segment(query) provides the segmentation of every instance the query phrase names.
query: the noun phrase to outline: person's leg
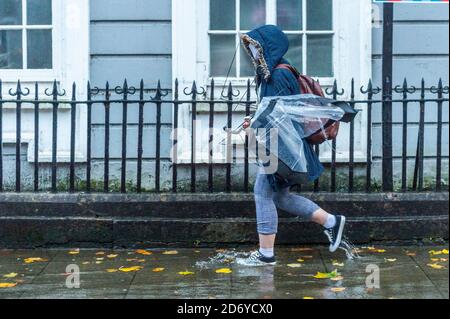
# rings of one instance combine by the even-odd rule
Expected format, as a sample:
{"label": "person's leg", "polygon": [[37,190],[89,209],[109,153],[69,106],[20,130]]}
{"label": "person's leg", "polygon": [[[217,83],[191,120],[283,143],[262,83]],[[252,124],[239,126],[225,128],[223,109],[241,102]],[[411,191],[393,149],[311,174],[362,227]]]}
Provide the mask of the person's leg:
{"label": "person's leg", "polygon": [[259,235],[260,247],[260,252],[267,257],[273,257],[273,252],[274,246],[278,225],[278,216],[276,207],[273,198],[273,191],[266,174],[258,174],[256,180],[254,190],[255,201],[257,220],[257,230]]}
{"label": "person's leg", "polygon": [[335,216],[322,209],[315,203],[304,197],[292,194],[289,192],[289,188],[286,188],[274,193],[274,200],[276,207],[277,207],[290,213],[307,219],[317,223],[321,225],[325,228],[325,232],[330,242],[329,250],[332,252],[336,251],[340,245],[344,230],[346,220],[345,216]]}
{"label": "person's leg", "polygon": [[323,226],[326,228],[330,228],[334,226],[333,222],[334,216],[330,214],[321,208],[314,202],[304,197],[292,194],[289,192],[289,188],[285,188],[273,193],[273,199],[275,203],[276,207],[294,215],[301,217],[314,222]]}

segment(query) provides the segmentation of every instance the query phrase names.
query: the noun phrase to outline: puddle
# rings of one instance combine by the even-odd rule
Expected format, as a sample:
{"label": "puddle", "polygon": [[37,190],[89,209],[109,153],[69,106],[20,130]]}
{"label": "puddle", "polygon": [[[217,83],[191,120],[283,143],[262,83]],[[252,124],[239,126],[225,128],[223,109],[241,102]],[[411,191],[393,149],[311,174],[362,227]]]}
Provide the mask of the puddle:
{"label": "puddle", "polygon": [[208,269],[216,266],[220,264],[229,264],[233,263],[236,259],[236,258],[240,258],[247,257],[249,253],[247,252],[240,252],[233,249],[232,250],[228,250],[223,252],[220,252],[213,256],[205,260],[196,262],[195,267],[202,269]]}
{"label": "puddle", "polygon": [[362,257],[358,254],[358,250],[354,245],[348,238],[344,236],[341,242],[341,244],[339,248],[340,249],[344,251],[348,260],[352,260],[359,259]]}

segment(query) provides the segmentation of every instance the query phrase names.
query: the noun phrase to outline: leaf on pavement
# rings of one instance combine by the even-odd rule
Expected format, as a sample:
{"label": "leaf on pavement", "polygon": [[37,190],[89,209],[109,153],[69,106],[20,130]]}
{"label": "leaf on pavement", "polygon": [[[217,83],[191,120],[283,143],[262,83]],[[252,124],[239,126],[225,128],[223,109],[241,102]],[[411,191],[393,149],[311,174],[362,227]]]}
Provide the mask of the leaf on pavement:
{"label": "leaf on pavement", "polygon": [[338,270],[335,270],[329,273],[316,272],[318,273],[314,276],[313,277],[317,279],[329,279],[337,277],[340,275],[337,271]]}
{"label": "leaf on pavement", "polygon": [[24,259],[24,262],[27,264],[38,262],[46,262],[49,260],[39,257],[30,257],[32,258],[28,258]]}
{"label": "leaf on pavement", "polygon": [[141,266],[134,266],[132,267],[121,267],[120,266],[119,271],[124,272],[133,272],[142,270],[144,268]]}
{"label": "leaf on pavement", "polygon": [[342,276],[338,275],[338,276],[331,278],[330,279],[330,280],[335,281],[341,281],[345,278]]}
{"label": "leaf on pavement", "polygon": [[299,263],[293,263],[291,264],[287,264],[287,267],[294,268],[299,268],[303,266]]}
{"label": "leaf on pavement", "polygon": [[315,297],[306,296],[302,298],[305,300],[313,300],[314,298]]}
{"label": "leaf on pavement", "polygon": [[101,252],[96,252],[98,253],[94,254],[98,256],[105,255],[105,252],[99,251]]}
{"label": "leaf on pavement", "polygon": [[0,281],[0,288],[11,288],[17,286],[17,283],[1,283]]}
{"label": "leaf on pavement", "polygon": [[165,251],[161,254],[166,255],[174,255],[178,254],[178,251],[174,250],[170,251]]}
{"label": "leaf on pavement", "polygon": [[115,254],[111,254],[106,256],[108,257],[106,258],[112,259],[117,257],[119,255]]}
{"label": "leaf on pavement", "polygon": [[297,262],[301,263],[305,262],[305,260],[301,258],[300,258],[296,260],[298,261]]}
{"label": "leaf on pavement", "polygon": [[7,274],[2,277],[6,278],[15,278],[18,274],[13,272],[8,274]]}
{"label": "leaf on pavement", "polygon": [[81,252],[80,251],[79,249],[76,249],[69,251],[68,254],[73,255],[77,255]]}
{"label": "leaf on pavement", "polygon": [[302,247],[298,248],[292,248],[291,251],[296,252],[302,252],[313,251],[313,249],[308,247]]}
{"label": "leaf on pavement", "polygon": [[444,250],[437,251],[433,250],[429,251],[430,254],[434,256],[439,255],[448,255],[449,253],[450,252],[446,249],[442,249]]}
{"label": "leaf on pavement", "polygon": [[120,271],[117,269],[106,269],[106,272],[110,273],[114,273]]}
{"label": "leaf on pavement", "polygon": [[154,272],[162,272],[166,269],[165,268],[159,267],[160,268],[155,268],[151,270]]}
{"label": "leaf on pavement", "polygon": [[432,264],[428,264],[426,265],[434,269],[444,269],[445,267],[436,263]]}
{"label": "leaf on pavement", "polygon": [[179,275],[187,276],[190,275],[194,275],[194,272],[186,271],[182,272],[178,272]]}
{"label": "leaf on pavement", "polygon": [[337,292],[335,293],[339,292],[342,292],[346,290],[346,288],[342,287],[334,287],[330,289],[332,292]]}
{"label": "leaf on pavement", "polygon": [[220,268],[222,269],[217,269],[215,272],[219,274],[228,274],[232,273],[232,270],[228,268]]}
{"label": "leaf on pavement", "polygon": [[152,255],[152,252],[142,249],[139,249],[135,251],[137,253],[143,255]]}
{"label": "leaf on pavement", "polygon": [[333,260],[332,263],[333,266],[342,267],[344,267],[344,263],[342,262],[336,261],[338,260]]}
{"label": "leaf on pavement", "polygon": [[395,262],[398,260],[395,258],[385,258],[385,261],[388,262]]}

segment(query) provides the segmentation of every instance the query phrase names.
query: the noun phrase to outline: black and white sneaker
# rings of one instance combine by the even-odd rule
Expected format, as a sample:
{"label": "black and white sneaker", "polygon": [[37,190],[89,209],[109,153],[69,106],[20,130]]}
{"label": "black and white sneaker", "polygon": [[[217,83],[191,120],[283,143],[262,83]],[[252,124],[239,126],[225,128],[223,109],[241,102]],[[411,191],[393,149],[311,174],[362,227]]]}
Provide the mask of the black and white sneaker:
{"label": "black and white sneaker", "polygon": [[335,252],[339,247],[341,243],[343,233],[346,220],[345,216],[342,216],[338,215],[340,216],[335,216],[336,218],[336,224],[333,228],[327,229],[324,232],[325,234],[328,238],[330,242],[329,251],[331,252]]}
{"label": "black and white sneaker", "polygon": [[237,257],[236,262],[238,265],[254,267],[271,265],[275,265],[276,263],[275,257],[268,258],[263,255],[258,251],[254,251],[256,252],[251,253],[249,257],[245,258],[238,258]]}

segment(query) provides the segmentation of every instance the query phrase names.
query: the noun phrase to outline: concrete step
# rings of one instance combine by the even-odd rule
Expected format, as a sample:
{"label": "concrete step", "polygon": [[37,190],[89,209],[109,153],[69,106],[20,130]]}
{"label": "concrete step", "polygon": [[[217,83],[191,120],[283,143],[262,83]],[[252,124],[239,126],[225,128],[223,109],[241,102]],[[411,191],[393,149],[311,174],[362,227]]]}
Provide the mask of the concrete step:
{"label": "concrete step", "polygon": [[[100,247],[132,247],[142,245],[176,245],[180,246],[233,244],[252,244],[257,242],[255,212],[252,194],[134,194],[130,195],[114,194],[11,194],[1,193],[0,198],[0,247],[9,248],[52,247]],[[420,240],[432,238],[448,240],[448,219],[449,193],[361,194],[321,194],[304,194],[329,211],[342,213],[348,217],[347,235],[354,243],[369,243],[375,241],[403,241]],[[320,227],[280,211],[278,244],[325,243],[326,239]]]}
{"label": "concrete step", "polygon": [[[62,247],[126,247],[174,245],[179,246],[190,246],[203,245],[208,246],[246,244],[253,244],[257,242],[256,229],[256,220],[252,218],[145,218],[141,217],[127,218],[49,217],[36,217],[17,216],[13,217],[0,217],[0,247],[7,248]],[[346,236],[354,243],[370,243],[378,241],[407,241],[429,239],[439,239],[448,240],[448,216],[422,216],[349,218],[346,229]],[[317,244],[326,243],[326,238],[323,234],[321,226],[295,218],[280,218],[277,242],[281,244]]]}

